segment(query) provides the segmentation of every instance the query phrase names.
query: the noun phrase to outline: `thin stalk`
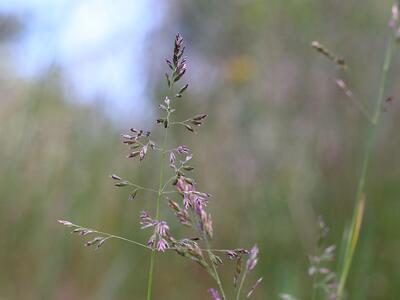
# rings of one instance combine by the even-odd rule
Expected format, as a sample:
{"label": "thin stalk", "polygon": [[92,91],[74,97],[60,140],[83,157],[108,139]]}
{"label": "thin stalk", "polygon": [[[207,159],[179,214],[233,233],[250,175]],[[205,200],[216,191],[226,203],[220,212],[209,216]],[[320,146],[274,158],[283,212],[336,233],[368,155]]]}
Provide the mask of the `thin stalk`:
{"label": "thin stalk", "polygon": [[227,299],[220,279],[219,274],[215,265],[213,262],[212,258],[213,254],[209,243],[208,237],[204,233],[204,238],[206,246],[206,250],[207,250],[211,263],[213,270],[214,276],[213,276],[216,281],[220,291],[223,299]]}
{"label": "thin stalk", "polygon": [[158,190],[153,189],[144,187],[134,183],[130,182],[128,182],[129,185],[134,187],[138,189],[139,190],[150,191],[148,192],[158,193]]}
{"label": "thin stalk", "polygon": [[[156,214],[155,216],[156,220],[159,220],[160,214],[160,201],[163,194],[164,186],[163,187],[164,170],[165,164],[164,162],[166,157],[167,151],[162,151],[159,180],[159,185],[157,193],[156,210]],[[150,258],[149,271],[148,281],[147,294],[147,300],[151,300],[152,287],[153,279],[153,274],[155,259],[156,252],[153,246]],[[169,125],[166,125],[164,134],[163,149],[167,148],[168,133],[168,129]],[[170,110],[170,106],[168,103],[168,109],[166,118],[167,124],[170,124],[170,116],[171,112]],[[173,83],[169,87],[169,89],[172,93],[173,89]]]}
{"label": "thin stalk", "polygon": [[311,300],[315,300],[319,298],[317,298],[318,293],[318,289],[317,285],[318,281],[318,275],[319,265],[320,263],[318,262],[316,266],[317,271],[316,272],[313,277],[312,295],[312,296]]}
{"label": "thin stalk", "polygon": [[[168,192],[164,192],[165,189],[169,183],[173,181],[176,177],[175,175],[173,176],[171,176],[165,183],[161,189],[161,193],[164,194]],[[173,192],[175,192],[174,190]]]}
{"label": "thin stalk", "polygon": [[[88,230],[92,233],[97,233],[111,239],[116,239],[130,243],[144,248],[152,250],[152,248],[146,245],[136,241],[120,236],[90,228],[86,227],[66,221],[60,220],[58,222],[65,225],[66,226],[74,228],[80,228]],[[226,253],[233,250],[229,249],[211,249],[198,248],[203,251],[208,251]],[[165,250],[177,250],[180,248],[170,247]],[[69,224],[70,225],[66,225],[62,222],[68,222]]]}
{"label": "thin stalk", "polygon": [[246,277],[248,272],[247,269],[246,269],[241,279],[238,289],[236,297],[236,300],[239,300],[240,298],[241,291],[243,287]]}
{"label": "thin stalk", "polygon": [[315,286],[316,286],[316,280],[314,277],[313,281],[313,285],[312,296],[311,300],[316,300],[317,298],[317,290]]}
{"label": "thin stalk", "polygon": [[367,136],[363,156],[360,176],[358,181],[355,199],[355,207],[353,213],[351,225],[345,248],[345,254],[342,268],[339,280],[338,293],[337,299],[342,300],[344,295],[344,290],[358,240],[359,230],[360,232],[362,214],[364,209],[364,198],[363,196],[369,163],[377,130],[377,127],[379,123],[382,110],[382,106],[384,99],[384,95],[387,82],[387,78],[393,55],[395,39],[394,35],[392,35],[388,43],[387,51],[385,57],[382,72],[382,76],[379,88],[378,96],[375,104],[375,108],[372,117],[372,121],[367,130]]}
{"label": "thin stalk", "polygon": [[116,239],[120,240],[136,245],[147,249],[151,249],[150,247],[141,243],[119,236],[111,234],[108,233],[95,230],[92,231],[95,233],[102,234],[108,237],[106,238],[109,239]]}
{"label": "thin stalk", "polygon": [[349,97],[352,102],[357,108],[364,116],[369,122],[372,122],[372,118],[368,108],[367,108],[363,102],[359,101],[353,96],[349,96]]}
{"label": "thin stalk", "polygon": [[171,194],[178,193],[178,194],[181,192],[177,191],[164,191],[163,194]]}
{"label": "thin stalk", "polygon": [[[68,221],[60,220],[58,220],[59,223],[68,227],[70,227],[78,229],[84,229],[90,232],[91,234],[96,233],[102,235],[103,235],[108,239],[116,239],[120,240],[139,246],[147,249],[151,249],[150,247],[139,242],[132,240],[119,236],[97,230],[90,228],[84,227],[80,225],[72,223]],[[75,233],[79,234],[79,231]],[[74,232],[75,231],[71,232],[74,233]]]}
{"label": "thin stalk", "polygon": [[[164,165],[165,165],[164,161],[166,157],[166,153],[164,151],[162,154],[160,170],[159,181],[159,187],[157,196],[156,207],[156,212],[155,219],[157,220],[159,219],[160,211],[160,202],[162,194],[163,183],[164,171]],[[147,294],[147,300],[151,300],[152,287],[153,279],[153,275],[154,265],[156,252],[154,248],[153,246],[150,258],[149,271],[148,279]],[[168,128],[165,129],[164,137],[163,148],[166,148],[167,144],[168,134]],[[169,118],[169,114],[168,112],[167,119],[168,120]]]}

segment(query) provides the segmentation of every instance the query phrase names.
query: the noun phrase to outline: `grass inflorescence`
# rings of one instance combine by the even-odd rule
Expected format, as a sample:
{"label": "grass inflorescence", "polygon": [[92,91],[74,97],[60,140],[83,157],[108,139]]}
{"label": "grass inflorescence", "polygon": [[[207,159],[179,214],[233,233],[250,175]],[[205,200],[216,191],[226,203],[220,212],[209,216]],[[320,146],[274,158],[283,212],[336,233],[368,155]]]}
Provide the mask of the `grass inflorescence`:
{"label": "grass inflorescence", "polygon": [[[190,85],[183,81],[188,68],[184,42],[181,34],[176,34],[172,56],[165,61],[169,70],[165,75],[168,93],[159,105],[161,114],[155,121],[164,135],[160,142],[153,140],[152,132],[143,129],[131,128],[129,132],[122,135],[123,143],[128,146],[129,152],[126,159],[143,161],[150,151],[160,154],[161,160],[156,188],[142,186],[115,174],[109,175],[117,188],[130,187],[129,199],[134,200],[139,193],[146,192],[154,198],[154,212],[140,211],[140,223],[141,229],[150,231],[147,241],[142,242],[78,225],[69,221],[59,220],[59,223],[72,229],[72,233],[77,234],[87,239],[85,246],[99,249],[109,240],[120,240],[140,247],[150,252],[147,287],[147,300],[152,300],[154,281],[153,277],[157,254],[172,251],[197,264],[214,280],[215,286],[208,290],[210,296],[215,300],[250,298],[263,279],[262,277],[256,280],[245,294],[244,290],[246,279],[257,264],[259,257],[259,249],[256,245],[249,249],[244,248],[228,249],[213,249],[211,244],[214,237],[213,218],[207,207],[212,198],[209,193],[199,188],[193,174],[195,168],[192,163],[194,158],[193,150],[182,143],[173,145],[169,138],[169,131],[181,128],[193,134],[206,122],[208,115],[204,113],[196,114],[183,120],[176,119],[175,114]],[[366,120],[366,137],[361,160],[361,170],[357,182],[352,218],[345,232],[345,237],[342,244],[340,263],[335,271],[333,267],[336,245],[327,243],[328,228],[321,218],[318,222],[319,234],[316,241],[316,249],[309,259],[308,274],[312,283],[310,290],[311,300],[324,299],[347,300],[346,285],[362,230],[362,226],[367,202],[366,181],[381,118],[382,112],[387,110],[389,104],[393,101],[393,97],[386,95],[387,80],[396,44],[400,37],[399,6],[397,2],[393,6],[389,27],[391,31],[382,69],[382,76],[378,89],[378,96],[373,105],[359,99],[345,80],[341,76],[335,79],[336,85],[353,104]],[[310,44],[314,49],[332,62],[342,72],[347,72],[349,68],[348,62],[319,42],[315,41]],[[220,266],[226,261],[234,261],[233,291],[229,293],[220,275]],[[177,237],[166,221],[166,214],[173,214],[178,225],[192,229],[190,237]],[[293,300],[297,297],[285,293],[280,295],[281,299]]]}
{"label": "grass inflorescence", "polygon": [[[155,142],[150,131],[131,127],[129,133],[122,135],[123,143],[128,146],[129,152],[127,159],[143,161],[151,150],[161,155],[161,163],[159,168],[158,189],[141,186],[116,174],[110,175],[116,187],[133,189],[129,192],[129,199],[134,200],[139,193],[146,192],[154,196],[154,214],[144,210],[140,214],[140,221],[141,229],[150,231],[150,236],[146,242],[139,242],[120,236],[88,228],[63,220],[57,221],[61,224],[72,229],[72,233],[85,237],[91,237],[84,245],[98,249],[103,246],[106,241],[114,239],[130,243],[150,251],[147,291],[147,300],[152,299],[153,285],[153,278],[156,254],[168,251],[174,251],[178,254],[201,266],[215,282],[217,288],[210,288],[209,293],[214,300],[228,299],[227,294],[219,273],[219,266],[227,260],[235,262],[235,272],[233,282],[235,299],[243,299],[242,291],[247,275],[257,266],[259,249],[255,246],[248,250],[243,248],[231,249],[212,249],[211,244],[214,234],[212,216],[207,210],[207,205],[211,198],[209,193],[199,190],[193,175],[194,168],[192,165],[193,151],[183,144],[171,146],[168,137],[168,131],[181,127],[191,133],[195,133],[198,128],[205,123],[208,115],[203,113],[192,116],[181,121],[174,118],[174,114],[189,86],[187,83],[181,83],[187,70],[187,59],[184,55],[185,51],[184,41],[181,35],[177,34],[175,38],[172,57],[165,60],[170,71],[165,76],[169,93],[158,106],[162,114],[156,121],[163,133],[162,143]],[[167,213],[175,215],[177,222],[182,226],[191,228],[195,237],[177,237],[171,232],[170,227],[163,217]],[[245,297],[249,299],[263,279],[259,278],[250,288]]]}

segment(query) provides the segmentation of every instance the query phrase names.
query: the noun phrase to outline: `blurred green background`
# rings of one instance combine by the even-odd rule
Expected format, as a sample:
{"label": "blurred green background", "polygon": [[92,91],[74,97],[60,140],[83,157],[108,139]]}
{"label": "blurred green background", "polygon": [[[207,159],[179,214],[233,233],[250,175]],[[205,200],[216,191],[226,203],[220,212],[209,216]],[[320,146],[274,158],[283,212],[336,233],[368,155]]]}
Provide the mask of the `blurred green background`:
{"label": "blurred green background", "polygon": [[[154,14],[160,15],[140,41],[130,46],[143,49],[139,57],[132,51],[132,62],[123,65],[126,70],[136,72],[131,83],[142,87],[142,97],[127,96],[126,102],[118,102],[119,94],[79,94],[80,86],[95,81],[96,71],[83,80],[70,84],[70,68],[55,60],[28,76],[19,70],[36,59],[20,42],[29,37],[36,16],[20,9],[0,9],[0,299],[145,299],[149,252],[117,241],[107,242],[99,252],[85,247],[81,239],[56,223],[56,219],[66,219],[79,224],[142,241],[146,240],[148,233],[139,230],[139,212],[145,208],[154,211],[154,198],[142,192],[135,201],[127,201],[128,190],[114,188],[108,174],[115,173],[147,186],[157,186],[158,156],[151,155],[141,164],[125,159],[126,150],[119,136],[132,126],[156,131],[157,106],[166,91],[163,74],[167,70],[163,60],[171,54],[174,35],[178,30],[186,40],[189,65],[187,80],[191,85],[179,109],[179,116],[184,117],[205,112],[209,114],[208,122],[194,135],[178,129],[172,134],[171,146],[184,143],[194,150],[194,163],[199,188],[214,195],[209,207],[213,214],[216,248],[251,247],[255,242],[260,246],[261,261],[250,278],[252,282],[262,275],[265,279],[253,299],[278,299],[279,293],[293,293],[301,299],[310,299],[311,281],[307,274],[308,257],[315,247],[316,219],[321,214],[330,228],[329,243],[340,245],[343,230],[351,217],[366,123],[360,114],[334,84],[338,71],[331,63],[310,49],[310,41],[318,40],[345,58],[350,66],[347,78],[359,98],[371,104],[376,96],[388,31],[391,1],[355,0],[287,0],[177,1],[138,1],[147,8],[148,16],[134,19],[135,24],[152,21]],[[367,182],[367,207],[360,242],[349,278],[349,299],[400,299],[400,293],[400,154],[400,110],[397,102],[383,116]],[[157,258],[154,299],[210,299],[206,289],[215,285],[198,266],[170,252]],[[396,99],[400,96],[399,60],[395,58],[387,92]],[[117,39],[108,39],[101,47],[112,53],[131,38],[128,31]],[[99,71],[110,74],[101,85],[117,83],[120,73],[99,64]],[[162,213],[176,235],[183,234],[165,203]],[[231,287],[234,267],[228,263],[220,269],[225,285]],[[87,1],[91,6],[86,20],[91,24],[91,12],[95,13],[103,1]],[[117,1],[120,8],[135,9],[128,1]],[[48,24],[39,29],[49,36],[52,30]],[[70,12],[71,7],[62,7],[61,12]],[[118,86],[114,90],[128,88],[129,84]],[[88,51],[89,58],[98,54]],[[35,8],[39,1],[30,1]]]}

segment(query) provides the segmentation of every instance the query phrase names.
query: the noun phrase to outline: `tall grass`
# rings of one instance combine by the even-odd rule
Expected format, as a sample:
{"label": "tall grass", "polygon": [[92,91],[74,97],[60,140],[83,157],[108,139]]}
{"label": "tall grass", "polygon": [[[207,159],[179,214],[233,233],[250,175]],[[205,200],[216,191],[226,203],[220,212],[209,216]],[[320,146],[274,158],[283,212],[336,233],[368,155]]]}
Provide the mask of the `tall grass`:
{"label": "tall grass", "polygon": [[359,238],[360,234],[366,199],[365,188],[369,165],[375,140],[377,135],[382,112],[384,108],[383,106],[385,99],[387,79],[393,56],[397,32],[392,32],[390,36],[382,69],[382,76],[379,87],[378,95],[374,107],[371,119],[368,119],[368,124],[366,140],[364,148],[360,175],[358,181],[355,199],[355,204],[352,219],[347,238],[344,244],[345,249],[344,251],[343,264],[341,268],[338,291],[338,300],[342,300],[344,296],[345,287]]}
{"label": "tall grass", "polygon": [[[155,219],[146,211],[140,212],[140,219],[141,229],[151,229],[152,233],[146,244],[105,232],[75,224],[65,220],[57,220],[61,224],[72,229],[72,233],[85,237],[93,237],[84,244],[89,247],[93,247],[97,250],[101,248],[105,242],[113,239],[120,240],[151,250],[148,276],[147,293],[147,299],[152,300],[153,277],[156,253],[160,253],[174,251],[178,254],[200,265],[217,284],[218,290],[210,287],[209,292],[214,300],[223,300],[228,299],[219,273],[218,267],[224,262],[223,258],[235,261],[234,286],[237,300],[241,298],[242,288],[248,274],[254,269],[258,262],[259,247],[253,246],[249,251],[243,248],[227,249],[212,249],[210,242],[214,235],[212,215],[206,210],[212,195],[197,189],[197,184],[193,176],[194,167],[190,165],[194,153],[185,145],[171,146],[168,142],[168,128],[183,128],[192,133],[205,122],[208,114],[199,114],[181,121],[172,117],[189,85],[185,84],[175,91],[174,87],[183,77],[187,69],[187,58],[183,56],[185,49],[182,36],[177,34],[174,41],[174,48],[172,58],[165,60],[171,72],[165,75],[170,94],[158,105],[162,112],[160,117],[155,121],[163,128],[164,136],[161,146],[150,138],[152,133],[146,130],[131,128],[129,134],[122,134],[123,143],[127,145],[130,153],[127,158],[132,160],[136,158],[141,162],[152,152],[161,153],[161,161],[158,185],[158,190],[139,185],[114,174],[110,175],[111,179],[115,181],[115,186],[133,188],[129,195],[129,199],[134,200],[139,192],[146,192],[156,194],[155,213]],[[176,237],[165,220],[161,219],[161,203],[168,204],[179,224],[190,228],[195,237]],[[168,180],[164,179],[167,154],[169,155],[168,163],[172,171]],[[263,279],[259,278],[247,294],[246,298],[250,298]],[[243,256],[248,256],[242,272]],[[176,197],[180,198],[180,203],[174,201]],[[240,284],[238,289],[236,284],[240,279]]]}

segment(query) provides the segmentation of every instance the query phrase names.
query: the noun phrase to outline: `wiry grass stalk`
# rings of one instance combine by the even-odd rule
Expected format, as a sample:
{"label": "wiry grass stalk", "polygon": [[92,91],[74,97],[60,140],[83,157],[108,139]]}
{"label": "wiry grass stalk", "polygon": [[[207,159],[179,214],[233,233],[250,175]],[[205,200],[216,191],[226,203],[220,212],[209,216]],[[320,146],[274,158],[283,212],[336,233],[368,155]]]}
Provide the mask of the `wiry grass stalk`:
{"label": "wiry grass stalk", "polygon": [[[241,291],[246,278],[249,272],[254,268],[257,263],[258,259],[258,248],[255,244],[249,253],[249,257],[246,263],[245,270],[242,276],[236,296],[236,300],[240,300]],[[262,278],[260,278],[254,286],[253,284],[252,291],[256,287],[259,282],[261,282]],[[252,292],[251,290],[247,296],[248,299],[251,296]]]}
{"label": "wiry grass stalk", "polygon": [[240,299],[241,291],[243,287],[245,280],[247,276],[248,271],[246,269],[241,279],[237,292],[236,296],[236,300],[239,300]]}
{"label": "wiry grass stalk", "polygon": [[[166,157],[166,153],[164,151],[162,154],[162,159],[160,168],[159,183],[159,188],[157,196],[156,205],[156,217],[155,215],[156,220],[158,220],[160,216],[160,202],[162,194],[163,181],[164,173],[164,161]],[[153,279],[153,275],[155,260],[156,251],[154,247],[153,248],[150,255],[150,260],[148,277],[147,294],[147,300],[151,300],[152,288]],[[163,147],[165,150],[166,146],[168,137],[168,129],[166,128],[165,130]]]}
{"label": "wiry grass stalk", "polygon": [[[155,219],[159,221],[160,215],[160,204],[161,198],[163,194],[165,184],[164,183],[164,177],[165,161],[167,152],[162,150],[161,161],[159,179],[159,185],[157,194],[156,207],[156,212]],[[153,277],[156,252],[155,245],[151,252],[150,257],[149,270],[148,275],[147,296],[147,300],[151,300]],[[164,133],[163,149],[167,149],[168,135],[168,127],[166,127]],[[166,118],[168,124],[170,117],[170,112],[168,112]],[[173,83],[170,87],[171,92],[173,89]]]}
{"label": "wiry grass stalk", "polygon": [[[151,250],[153,248],[149,246],[139,242],[119,235],[115,235],[110,233],[101,231],[94,229],[86,227],[63,220],[58,220],[57,222],[67,227],[78,229],[79,229],[83,230],[78,232],[71,232],[74,233],[80,234],[84,229],[92,234],[98,234],[104,236],[104,239],[114,239],[126,242],[146,249]],[[233,250],[229,249],[209,249],[199,248],[200,250],[205,251],[225,253]],[[174,251],[178,249],[179,248],[171,247],[170,247],[165,250]],[[86,234],[82,234],[80,235],[84,235]]]}
{"label": "wiry grass stalk", "polygon": [[364,209],[365,202],[364,191],[370,159],[382,111],[385,90],[389,71],[394,51],[395,41],[395,37],[393,33],[389,40],[382,71],[382,76],[379,88],[378,97],[376,101],[374,110],[371,121],[368,128],[366,142],[364,149],[360,176],[358,181],[355,199],[355,207],[353,213],[351,224],[345,247],[344,258],[339,280],[337,300],[342,300],[344,295],[344,290],[358,241]]}
{"label": "wiry grass stalk", "polygon": [[207,236],[204,233],[204,238],[206,246],[207,252],[211,261],[212,269],[214,276],[213,276],[216,281],[220,291],[223,299],[227,299],[221,282],[218,271],[215,265],[212,260],[213,253],[212,253],[209,241]]}

